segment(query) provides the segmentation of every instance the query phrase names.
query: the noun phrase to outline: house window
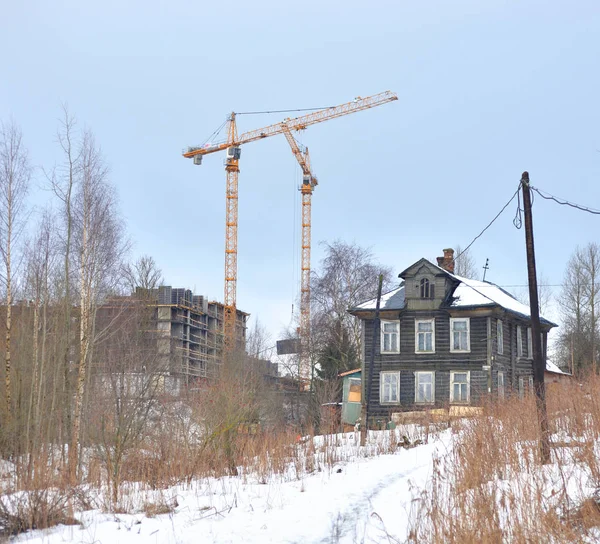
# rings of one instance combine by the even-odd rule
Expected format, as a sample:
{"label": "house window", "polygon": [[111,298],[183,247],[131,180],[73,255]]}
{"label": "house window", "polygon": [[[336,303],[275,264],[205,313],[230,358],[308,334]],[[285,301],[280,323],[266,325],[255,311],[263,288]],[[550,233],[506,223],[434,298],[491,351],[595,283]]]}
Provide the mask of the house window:
{"label": "house window", "polygon": [[533,384],[533,376],[529,376],[528,379],[529,387],[529,391],[532,392],[534,391]]}
{"label": "house window", "polygon": [[435,352],[435,323],[433,319],[428,320],[415,320],[415,334],[416,336],[415,341],[416,347],[415,352],[420,353]]}
{"label": "house window", "polygon": [[498,398],[503,399],[505,398],[505,379],[504,372],[498,372],[497,378],[498,382],[497,387],[498,394]]}
{"label": "house window", "polygon": [[497,353],[499,354],[503,354],[504,350],[503,349],[504,340],[503,333],[503,323],[499,318],[497,321]]}
{"label": "house window", "polygon": [[382,353],[399,353],[400,349],[399,343],[400,325],[399,321],[382,321],[381,332],[381,337]]}
{"label": "house window", "polygon": [[434,372],[415,372],[415,403],[433,403],[435,398],[435,389]]}
{"label": "house window", "polygon": [[524,379],[523,377],[519,377],[518,384],[518,388],[519,398],[522,399],[524,398],[525,391],[524,390]]}
{"label": "house window", "polygon": [[470,372],[450,372],[450,402],[469,402],[470,394]]}
{"label": "house window", "polygon": [[519,357],[523,357],[523,347],[522,330],[521,326],[517,326],[516,330],[517,332],[517,356]]}
{"label": "house window", "polygon": [[430,298],[434,298],[435,285],[427,278],[422,278],[420,281],[420,297],[428,299]]}
{"label": "house window", "polygon": [[399,404],[399,394],[400,372],[381,372],[380,377],[380,404]]}
{"label": "house window", "polygon": [[470,351],[470,318],[450,318],[451,336],[451,347],[450,351],[455,352],[466,352]]}
{"label": "house window", "polygon": [[349,378],[349,385],[348,402],[357,403],[361,403],[361,378]]}
{"label": "house window", "polygon": [[532,332],[531,328],[527,328],[527,357],[531,359],[533,358],[532,337]]}

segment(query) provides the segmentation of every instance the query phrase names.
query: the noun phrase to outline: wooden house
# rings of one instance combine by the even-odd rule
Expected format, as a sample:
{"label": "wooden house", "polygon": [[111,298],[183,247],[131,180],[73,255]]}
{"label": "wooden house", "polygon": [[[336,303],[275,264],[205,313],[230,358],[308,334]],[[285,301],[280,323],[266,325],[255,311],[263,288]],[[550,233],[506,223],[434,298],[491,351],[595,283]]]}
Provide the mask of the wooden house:
{"label": "wooden house", "polygon": [[[425,259],[418,260],[398,276],[403,280],[400,287],[382,296],[380,306],[380,325],[378,335],[373,339],[374,319],[376,300],[370,300],[348,311],[361,320],[363,336],[362,373],[374,349],[374,362],[369,411],[373,417],[390,417],[393,413],[447,407],[459,412],[469,406],[478,405],[488,392],[501,398],[511,394],[523,394],[533,383],[532,337],[529,307],[521,303],[505,290],[490,282],[471,280],[454,275],[453,249],[446,249],[436,265]],[[542,343],[545,359],[548,331],[557,325],[541,317]]]}

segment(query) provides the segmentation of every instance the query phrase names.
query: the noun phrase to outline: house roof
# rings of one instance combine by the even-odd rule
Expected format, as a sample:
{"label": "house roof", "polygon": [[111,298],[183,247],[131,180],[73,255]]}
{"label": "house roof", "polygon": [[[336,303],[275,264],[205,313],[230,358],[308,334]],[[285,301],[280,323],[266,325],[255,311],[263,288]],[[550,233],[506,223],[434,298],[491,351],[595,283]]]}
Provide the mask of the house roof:
{"label": "house roof", "polygon": [[[500,287],[490,282],[474,280],[457,276],[448,272],[442,268],[427,261],[431,265],[458,283],[451,295],[441,306],[445,308],[458,308],[499,307],[525,318],[530,318],[530,310],[529,306],[520,302],[509,293]],[[405,308],[404,285],[381,296],[380,310],[401,310]],[[375,310],[376,304],[376,299],[371,299],[349,310],[352,312],[368,310]],[[558,325],[545,318],[539,317],[542,323],[553,327]],[[401,273],[400,278],[411,268],[426,260],[422,259]]]}
{"label": "house roof", "polygon": [[569,376],[571,376],[571,374],[562,370],[554,363],[547,359],[546,362],[546,367],[545,371],[547,372],[564,375]]}

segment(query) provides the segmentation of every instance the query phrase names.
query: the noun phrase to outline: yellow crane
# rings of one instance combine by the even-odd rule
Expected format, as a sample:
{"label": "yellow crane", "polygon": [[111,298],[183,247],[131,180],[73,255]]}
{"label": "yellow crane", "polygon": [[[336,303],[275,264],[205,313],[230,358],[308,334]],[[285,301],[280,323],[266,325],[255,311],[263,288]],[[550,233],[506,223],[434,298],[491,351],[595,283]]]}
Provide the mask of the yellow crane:
{"label": "yellow crane", "polygon": [[[320,110],[292,119],[288,118],[281,122],[246,132],[238,136],[235,113],[231,113],[228,120],[228,135],[225,141],[205,144],[199,147],[190,147],[182,154],[186,158],[192,158],[195,165],[201,165],[203,155],[210,154],[226,150],[225,168],[226,172],[226,217],[225,262],[224,335],[226,352],[233,349],[236,341],[235,327],[236,319],[237,255],[238,205],[238,188],[239,162],[241,154],[241,145],[279,134],[306,129],[308,126],[346,115],[378,106],[398,99],[394,93],[388,91],[365,98],[357,97],[353,101]],[[307,233],[310,237],[310,218]],[[310,197],[307,208],[310,214]],[[310,258],[310,243],[308,255]]]}
{"label": "yellow crane", "polygon": [[314,189],[318,184],[318,180],[314,175],[311,168],[309,152],[307,146],[302,150],[286,124],[283,132],[303,172],[303,181],[300,190],[302,197],[301,228],[301,288],[300,311],[300,324],[299,328],[300,346],[299,379],[306,384],[310,378],[309,374],[311,367],[309,358],[310,336],[310,300],[311,242],[311,217],[312,195]]}

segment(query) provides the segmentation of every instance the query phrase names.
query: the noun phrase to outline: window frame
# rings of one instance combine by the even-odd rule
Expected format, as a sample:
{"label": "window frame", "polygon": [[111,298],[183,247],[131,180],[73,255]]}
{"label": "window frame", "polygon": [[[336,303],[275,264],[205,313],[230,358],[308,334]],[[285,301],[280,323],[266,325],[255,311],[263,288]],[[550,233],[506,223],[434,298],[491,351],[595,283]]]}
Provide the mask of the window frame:
{"label": "window frame", "polygon": [[419,291],[420,299],[430,300],[435,298],[435,282],[427,277],[422,277],[419,281],[419,285],[418,287]]}
{"label": "window frame", "polygon": [[[348,398],[347,402],[349,403],[356,404],[361,404],[362,402],[362,380],[361,378],[349,378],[348,385]],[[360,398],[361,400],[357,401],[353,400],[350,400],[351,389],[353,384],[354,381],[354,385],[358,385],[356,383],[357,382],[360,389],[359,394],[360,392]]]}
{"label": "window frame", "polygon": [[[498,398],[503,399],[505,399],[506,392],[505,387],[505,375],[504,371],[498,371],[497,376],[497,390]],[[502,379],[500,382],[500,377],[502,377]]]}
{"label": "window frame", "polygon": [[[428,354],[435,353],[435,318],[423,319],[419,319],[415,318],[415,354]],[[432,350],[419,350],[419,334],[431,334],[432,340]],[[424,332],[420,333],[418,329],[419,323],[432,323],[432,331],[428,332]]]}
{"label": "window frame", "polygon": [[[380,354],[395,354],[400,353],[400,320],[381,320],[380,325]],[[394,334],[394,333],[385,333],[384,328],[384,324],[396,324],[397,328],[395,333],[397,335],[397,350],[385,350],[385,334]]]}
{"label": "window frame", "polygon": [[[450,352],[455,353],[470,353],[470,317],[462,317],[460,318],[450,318]],[[456,349],[454,346],[454,334],[453,323],[462,321],[466,321],[467,325],[467,331],[466,329],[467,339],[467,349]],[[459,332],[464,332],[463,330]]]}
{"label": "window frame", "polygon": [[525,395],[525,391],[524,378],[523,376],[519,376],[518,381],[518,394],[520,399],[523,399]]}
{"label": "window frame", "polygon": [[[431,405],[435,403],[435,371],[414,371],[415,387],[415,392],[414,403],[424,405]],[[431,400],[419,400],[419,377],[426,374],[431,375]]]}
{"label": "window frame", "polygon": [[[470,404],[470,371],[461,370],[450,371],[450,402],[456,404]],[[466,399],[455,400],[454,396],[454,378],[455,374],[466,374]],[[464,382],[458,382],[462,384]]]}
{"label": "window frame", "polygon": [[523,328],[519,325],[516,326],[517,340],[517,357],[520,358],[524,357],[523,346],[522,329]]}
{"label": "window frame", "polygon": [[[381,371],[380,374],[380,384],[379,399],[381,405],[400,405],[400,389],[401,371]],[[396,376],[396,388],[397,396],[396,400],[384,400],[384,376]]]}
{"label": "window frame", "polygon": [[533,348],[532,335],[532,331],[531,327],[527,327],[526,337],[527,343],[527,358],[529,359],[533,359]]}
{"label": "window frame", "polygon": [[496,335],[497,343],[497,354],[502,355],[504,354],[504,337],[503,322],[501,319],[497,319]]}

